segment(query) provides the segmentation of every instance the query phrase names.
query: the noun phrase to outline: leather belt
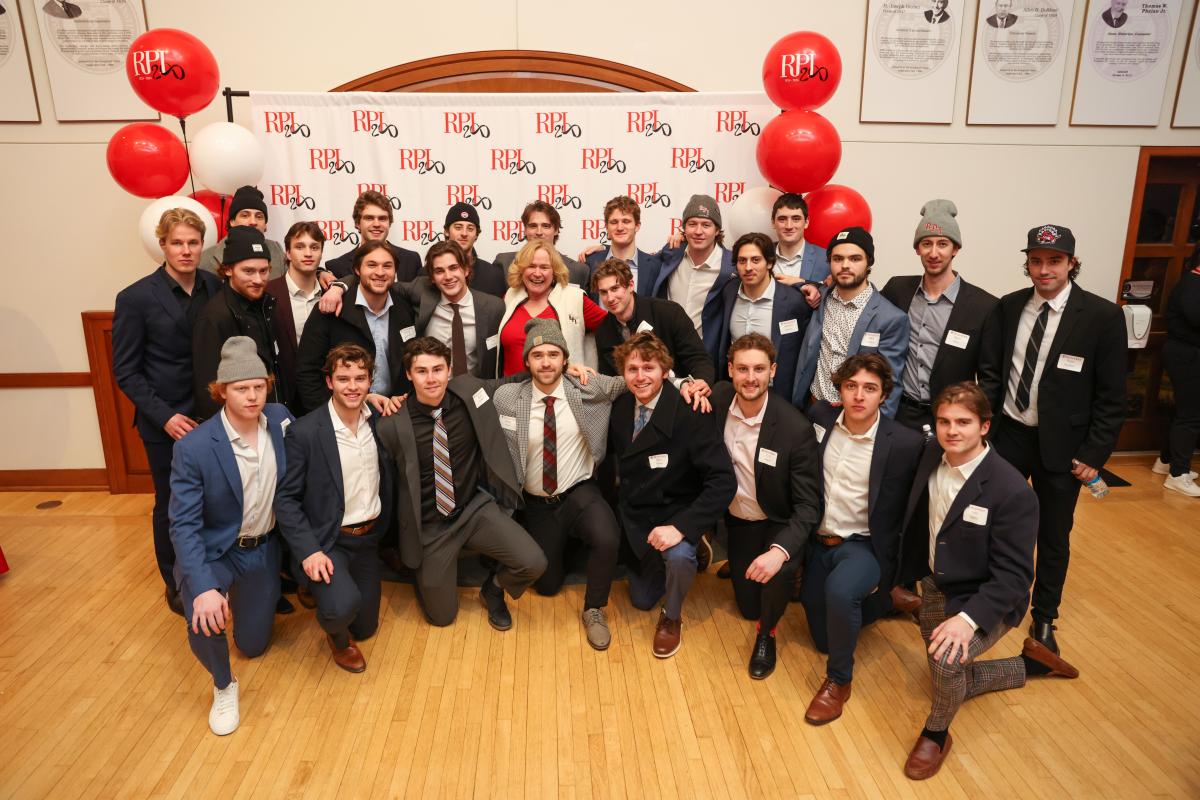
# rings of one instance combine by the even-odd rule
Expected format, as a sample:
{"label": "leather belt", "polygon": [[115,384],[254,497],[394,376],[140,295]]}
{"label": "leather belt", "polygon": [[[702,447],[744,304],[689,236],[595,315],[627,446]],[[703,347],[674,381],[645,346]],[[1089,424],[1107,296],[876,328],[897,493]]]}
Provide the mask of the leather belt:
{"label": "leather belt", "polygon": [[841,536],[816,532],[813,535],[815,540],[820,544],[827,547],[833,547],[838,546],[844,543],[845,539]]}
{"label": "leather belt", "polygon": [[363,536],[370,532],[375,526],[376,520],[371,520],[356,526],[341,526],[339,529],[340,533],[351,536]]}
{"label": "leather belt", "polygon": [[930,411],[932,406],[930,402],[923,402],[912,398],[906,394],[901,394],[900,402],[908,405],[922,411]]}
{"label": "leather belt", "polygon": [[548,496],[544,496],[538,495],[525,491],[524,495],[527,502],[533,502],[545,505],[556,505],[566,500],[569,495],[581,486],[588,482],[588,478],[578,482],[569,488],[554,495]]}
{"label": "leather belt", "polygon": [[236,546],[240,549],[254,549],[266,543],[271,533],[269,530],[268,532],[257,536],[238,536],[236,540]]}

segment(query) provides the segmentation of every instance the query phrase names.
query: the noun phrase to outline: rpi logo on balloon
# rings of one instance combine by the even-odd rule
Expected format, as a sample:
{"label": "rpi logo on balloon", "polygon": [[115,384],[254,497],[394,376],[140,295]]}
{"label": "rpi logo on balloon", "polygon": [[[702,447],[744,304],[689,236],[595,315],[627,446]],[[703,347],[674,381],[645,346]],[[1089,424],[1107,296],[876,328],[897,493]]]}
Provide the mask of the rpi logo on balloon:
{"label": "rpi logo on balloon", "polygon": [[616,158],[612,147],[586,147],[581,149],[582,161],[581,168],[585,170],[593,170],[602,174],[609,172],[626,173],[626,164],[624,160]]}
{"label": "rpi logo on balloon", "polygon": [[458,203],[468,203],[481,209],[488,210],[492,209],[492,200],[488,197],[481,194],[477,184],[448,184],[446,188],[446,204],[452,206]]}
{"label": "rpi logo on balloon", "polygon": [[491,153],[491,167],[492,171],[506,172],[510,174],[524,173],[529,174],[536,174],[536,165],[531,161],[523,158],[523,148],[492,148]]}
{"label": "rpi logo on balloon", "polygon": [[798,53],[783,53],[780,57],[780,77],[786,81],[795,81],[802,82],[812,79],[827,81],[829,77],[828,69],[824,66],[818,65],[816,54],[809,52],[800,52]]}
{"label": "rpi logo on balloon", "polygon": [[315,171],[327,172],[332,175],[341,172],[353,174],[355,170],[355,163],[347,159],[343,159],[340,152],[340,148],[309,148],[310,170]]}
{"label": "rpi logo on balloon", "polygon": [[475,112],[444,112],[444,133],[469,138],[477,136],[483,138],[490,138],[490,128],[486,125],[477,121]]}
{"label": "rpi logo on balloon", "polygon": [[269,134],[280,134],[286,138],[296,135],[307,139],[311,132],[308,125],[296,119],[296,113],[292,111],[264,111],[264,131]]}
{"label": "rpi logo on balloon", "polygon": [[412,171],[420,175],[430,173],[445,174],[445,163],[433,158],[431,148],[399,148],[399,157],[398,168],[402,171]]}
{"label": "rpi logo on balloon", "polygon": [[666,208],[671,206],[671,196],[658,192],[658,182],[649,182],[647,183],[634,183],[626,184],[626,194],[643,208],[649,208],[658,205]]}
{"label": "rpi logo on balloon", "polygon": [[735,136],[747,134],[758,136],[761,131],[761,126],[757,123],[749,121],[748,116],[749,112],[745,110],[717,110],[716,115],[716,133],[730,133]]}
{"label": "rpi logo on balloon", "polygon": [[646,110],[642,111],[626,111],[627,121],[627,133],[649,136],[660,135],[671,137],[672,129],[669,123],[660,121],[658,117],[658,110]]}
{"label": "rpi logo on balloon", "polygon": [[493,220],[493,239],[498,242],[504,242],[511,245],[516,245],[520,243],[524,237],[523,221],[519,220]]}
{"label": "rpi logo on balloon", "polygon": [[567,112],[557,111],[553,112],[536,112],[535,117],[535,135],[550,135],[557,139],[567,136],[578,139],[583,135],[581,126],[568,120]]}
{"label": "rpi logo on balloon", "polygon": [[537,189],[538,195],[538,200],[551,204],[555,209],[570,208],[577,209],[581,208],[582,202],[580,197],[571,194],[567,184],[539,184]]}
{"label": "rpi logo on balloon", "polygon": [[301,209],[312,210],[316,207],[315,199],[304,194],[300,184],[269,184],[271,206],[284,206],[293,210]]}
{"label": "rpi logo on balloon", "polygon": [[387,136],[394,139],[399,137],[399,132],[397,126],[386,121],[383,111],[357,109],[352,111],[353,132],[357,133],[362,132],[372,137]]}
{"label": "rpi logo on balloon", "polygon": [[399,197],[390,195],[386,183],[356,183],[356,197],[368,191],[378,192],[387,198],[389,205],[392,209],[397,211],[401,209],[402,205],[402,201]]}
{"label": "rpi logo on balloon", "polygon": [[132,60],[134,77],[140,79],[147,78],[157,80],[169,75],[177,80],[185,77],[183,66],[167,64],[167,49],[145,49],[131,51],[130,55]]}
{"label": "rpi logo on balloon", "polygon": [[684,169],[691,174],[702,171],[710,173],[715,170],[715,164],[712,159],[706,158],[702,147],[672,147],[671,152],[671,169]]}
{"label": "rpi logo on balloon", "polygon": [[732,182],[716,182],[713,195],[715,200],[719,203],[731,203],[737,200],[745,191],[745,181],[734,181]]}
{"label": "rpi logo on balloon", "polygon": [[315,220],[318,226],[325,235],[328,244],[333,245],[348,243],[355,246],[359,244],[360,237],[357,231],[352,229],[347,231],[346,221],[339,219]]}

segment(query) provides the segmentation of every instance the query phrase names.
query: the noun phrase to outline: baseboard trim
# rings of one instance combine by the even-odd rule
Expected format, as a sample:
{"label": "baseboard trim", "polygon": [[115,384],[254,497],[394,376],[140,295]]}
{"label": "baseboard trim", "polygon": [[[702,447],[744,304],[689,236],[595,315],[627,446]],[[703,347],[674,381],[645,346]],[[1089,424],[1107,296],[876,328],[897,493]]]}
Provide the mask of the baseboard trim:
{"label": "baseboard trim", "polygon": [[102,468],[83,469],[4,470],[0,470],[0,491],[108,491],[109,487],[107,471]]}

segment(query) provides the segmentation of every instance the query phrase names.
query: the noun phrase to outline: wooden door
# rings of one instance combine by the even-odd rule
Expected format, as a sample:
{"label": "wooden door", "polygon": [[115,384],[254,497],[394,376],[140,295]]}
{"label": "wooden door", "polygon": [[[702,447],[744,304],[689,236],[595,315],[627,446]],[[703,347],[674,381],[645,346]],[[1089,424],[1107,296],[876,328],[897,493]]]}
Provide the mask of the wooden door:
{"label": "wooden door", "polygon": [[134,425],[134,406],[118,388],[112,370],[112,327],[113,311],[89,311],[82,313],[84,331],[110,492],[115,494],[154,492],[144,447]]}

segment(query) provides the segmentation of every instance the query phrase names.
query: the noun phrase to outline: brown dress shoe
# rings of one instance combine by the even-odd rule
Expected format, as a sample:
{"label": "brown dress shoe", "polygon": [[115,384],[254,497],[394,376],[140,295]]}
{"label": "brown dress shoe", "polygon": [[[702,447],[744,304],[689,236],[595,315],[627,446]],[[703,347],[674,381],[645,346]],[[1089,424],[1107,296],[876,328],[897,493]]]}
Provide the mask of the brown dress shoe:
{"label": "brown dress shoe", "polygon": [[1047,667],[1050,671],[1049,675],[1073,679],[1079,677],[1079,671],[1039,641],[1033,638],[1025,638],[1023,646],[1022,655]]}
{"label": "brown dress shoe", "polygon": [[923,736],[918,738],[909,755],[904,768],[905,775],[912,780],[925,780],[935,775],[939,770],[952,745],[952,737],[948,732],[944,747],[939,748],[937,743]]}
{"label": "brown dress shoe", "polygon": [[914,614],[919,611],[922,602],[920,597],[902,586],[897,585],[891,589],[890,595],[894,610],[909,614]]}
{"label": "brown dress shoe", "polygon": [[653,655],[658,658],[668,658],[674,655],[679,649],[681,645],[681,620],[672,620],[668,618],[664,609],[660,613],[653,640]]}
{"label": "brown dress shoe", "polygon": [[327,639],[335,662],[340,668],[353,673],[362,673],[366,668],[366,661],[352,639],[346,648],[339,649],[335,646],[331,636],[327,635]]}
{"label": "brown dress shoe", "polygon": [[851,697],[852,683],[842,685],[836,683],[830,679],[826,678],[810,703],[805,715],[805,721],[813,725],[823,725],[833,721],[841,716],[844,704]]}

